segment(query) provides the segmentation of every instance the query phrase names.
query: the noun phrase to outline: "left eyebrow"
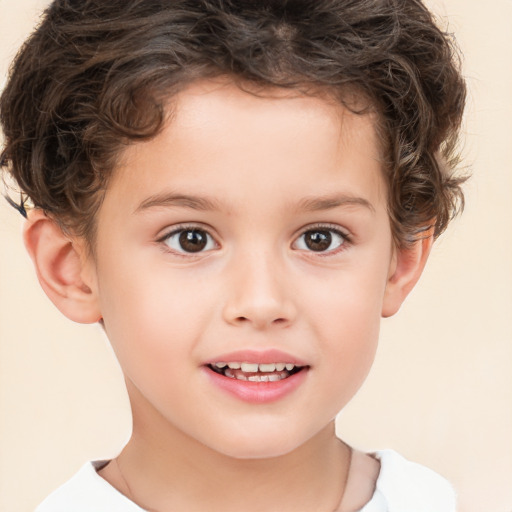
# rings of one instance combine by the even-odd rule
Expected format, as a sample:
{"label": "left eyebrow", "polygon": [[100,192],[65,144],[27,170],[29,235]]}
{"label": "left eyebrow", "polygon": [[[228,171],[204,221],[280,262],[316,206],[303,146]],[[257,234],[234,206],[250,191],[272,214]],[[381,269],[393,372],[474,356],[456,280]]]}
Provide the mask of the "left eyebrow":
{"label": "left eyebrow", "polygon": [[160,207],[179,207],[202,211],[220,210],[219,204],[215,200],[205,197],[173,193],[164,193],[151,196],[140,203],[138,207],[135,210],[135,214],[151,208]]}
{"label": "left eyebrow", "polygon": [[362,206],[368,209],[373,213],[375,213],[375,208],[369,201],[361,197],[349,195],[333,195],[329,196],[325,196],[309,198],[304,199],[299,202],[298,209],[308,211],[318,211],[335,209],[339,207],[355,205],[356,206]]}

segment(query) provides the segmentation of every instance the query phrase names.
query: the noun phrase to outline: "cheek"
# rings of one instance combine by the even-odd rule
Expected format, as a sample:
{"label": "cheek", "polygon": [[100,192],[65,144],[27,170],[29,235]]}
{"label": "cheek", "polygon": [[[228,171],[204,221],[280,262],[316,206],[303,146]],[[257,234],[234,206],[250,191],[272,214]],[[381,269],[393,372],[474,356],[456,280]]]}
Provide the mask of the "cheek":
{"label": "cheek", "polygon": [[128,384],[139,391],[130,395],[132,407],[140,407],[142,402],[137,399],[138,395],[148,397],[162,408],[167,401],[177,404],[181,403],[183,393],[181,384],[187,381],[187,373],[194,361],[190,354],[197,334],[190,332],[190,322],[183,316],[185,304],[174,294],[162,294],[162,287],[148,287],[146,282],[144,289],[125,291],[121,290],[107,310],[105,317],[105,329]]}
{"label": "cheek", "polygon": [[170,362],[182,360],[185,350],[190,350],[196,340],[199,321],[196,314],[201,297],[192,284],[169,279],[161,269],[150,268],[146,265],[128,267],[120,262],[115,266],[109,266],[101,277],[102,287],[100,291],[101,307],[107,334],[123,368],[129,371],[133,354],[137,354],[137,364],[158,365],[164,361]]}
{"label": "cheek", "polygon": [[381,310],[384,296],[387,272],[383,265],[373,264],[375,265],[355,264],[331,273],[329,279],[325,279],[321,285],[317,283],[308,287],[309,292],[302,295],[307,298],[308,305],[304,306],[311,314],[311,318],[317,318],[316,324],[325,331],[323,336],[328,339],[339,339],[341,335],[343,339],[347,343],[351,340],[374,338],[378,331]]}
{"label": "cheek", "polygon": [[326,374],[335,379],[339,384],[341,393],[350,397],[360,386],[368,374],[374,359],[378,343],[380,323],[379,308],[375,305],[365,301],[362,296],[360,302],[355,294],[332,306],[324,318],[321,328],[323,332],[318,337],[325,342],[320,346],[324,353],[321,356],[322,365],[329,366]]}
{"label": "cheek", "polygon": [[369,372],[375,356],[379,336],[380,316],[385,287],[386,267],[375,260],[372,265],[356,265],[342,270],[309,297],[309,306],[305,306],[310,312],[311,324],[315,330],[314,335],[319,341],[319,360],[326,379],[330,379],[333,386],[337,387],[336,394],[342,402],[348,401],[361,385]]}

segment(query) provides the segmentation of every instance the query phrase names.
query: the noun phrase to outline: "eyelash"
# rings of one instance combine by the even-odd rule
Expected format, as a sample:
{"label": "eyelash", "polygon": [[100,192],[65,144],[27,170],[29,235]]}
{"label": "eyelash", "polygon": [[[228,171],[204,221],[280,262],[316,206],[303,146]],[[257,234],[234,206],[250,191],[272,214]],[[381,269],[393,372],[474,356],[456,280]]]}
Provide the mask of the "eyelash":
{"label": "eyelash", "polygon": [[[340,245],[334,249],[323,251],[318,251],[303,249],[299,249],[316,255],[322,257],[326,257],[337,254],[347,249],[352,243],[351,237],[347,232],[343,231],[337,226],[326,224],[317,224],[308,226],[296,237],[292,245],[294,245],[307,233],[324,231],[325,232],[333,233],[341,239]],[[177,225],[169,232],[158,239],[156,243],[163,244],[165,252],[170,252],[181,257],[193,257],[212,250],[211,248],[205,250],[193,251],[177,250],[170,247],[167,243],[172,237],[181,233],[196,231],[205,234],[208,239],[206,243],[213,242],[217,248],[219,245],[215,240],[208,230],[201,226],[195,225]]]}
{"label": "eyelash", "polygon": [[340,229],[338,225],[322,224],[314,224],[306,227],[295,240],[294,245],[306,234],[312,232],[318,232],[322,231],[326,232],[333,233],[341,239],[340,245],[337,248],[324,251],[305,250],[306,252],[314,254],[319,257],[327,257],[336,255],[345,250],[352,244],[352,238],[347,232]]}
{"label": "eyelash", "polygon": [[194,252],[194,251],[177,250],[172,248],[168,245],[168,241],[175,235],[186,232],[191,232],[196,231],[205,234],[208,240],[207,243],[212,241],[217,248],[218,244],[213,237],[205,227],[196,225],[177,225],[169,232],[165,234],[157,240],[157,243],[163,244],[165,251],[181,257],[189,258],[203,253],[204,252],[209,252],[211,249]]}

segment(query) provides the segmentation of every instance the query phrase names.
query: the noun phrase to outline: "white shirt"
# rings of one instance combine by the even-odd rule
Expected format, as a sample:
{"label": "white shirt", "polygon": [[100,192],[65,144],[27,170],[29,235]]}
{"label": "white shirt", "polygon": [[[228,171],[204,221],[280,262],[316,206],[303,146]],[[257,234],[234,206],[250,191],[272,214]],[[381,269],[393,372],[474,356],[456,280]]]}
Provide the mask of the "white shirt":
{"label": "white shirt", "polygon": [[[380,461],[381,467],[372,499],[359,512],[455,512],[455,495],[451,486],[445,479],[426,467],[410,462],[392,450],[383,450],[374,454]],[[103,466],[104,462],[88,462],[70,480],[48,496],[35,512],[144,512],[144,510],[114,488],[96,472],[96,468]]]}

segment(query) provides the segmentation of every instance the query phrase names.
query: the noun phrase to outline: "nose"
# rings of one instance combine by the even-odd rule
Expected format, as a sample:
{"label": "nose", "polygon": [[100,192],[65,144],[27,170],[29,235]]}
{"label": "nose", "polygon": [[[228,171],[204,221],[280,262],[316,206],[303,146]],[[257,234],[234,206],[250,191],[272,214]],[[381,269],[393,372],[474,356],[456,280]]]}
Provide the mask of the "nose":
{"label": "nose", "polygon": [[237,264],[232,264],[227,285],[228,293],[223,312],[224,320],[234,326],[249,325],[258,330],[263,330],[273,327],[288,327],[296,318],[296,306],[292,297],[293,293],[282,265],[270,254],[265,255],[261,253],[242,258]]}

